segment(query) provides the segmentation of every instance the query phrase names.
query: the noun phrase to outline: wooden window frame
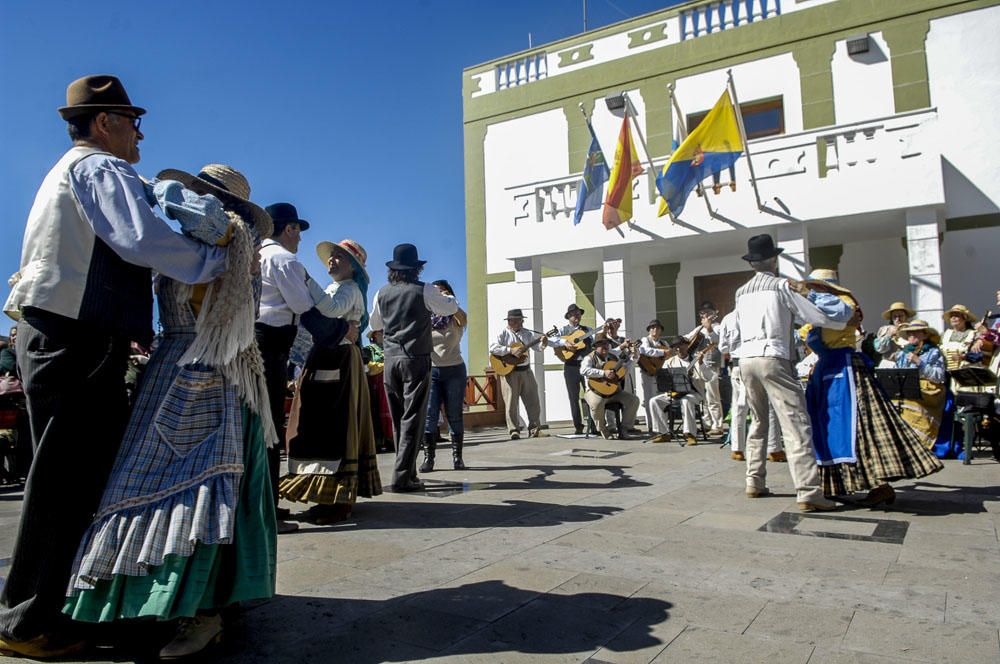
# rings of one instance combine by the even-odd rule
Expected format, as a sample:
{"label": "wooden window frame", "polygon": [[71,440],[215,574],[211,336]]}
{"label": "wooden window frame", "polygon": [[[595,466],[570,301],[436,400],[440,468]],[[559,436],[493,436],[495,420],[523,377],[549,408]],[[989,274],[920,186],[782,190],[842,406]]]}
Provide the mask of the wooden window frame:
{"label": "wooden window frame", "polygon": [[[748,140],[766,136],[781,135],[785,133],[784,113],[782,96],[740,103],[741,116],[744,117],[748,114],[758,113],[778,109],[779,125],[776,131],[772,129],[753,132],[747,135]],[[686,120],[689,133],[706,117],[709,111],[708,110],[701,112],[687,115]]]}

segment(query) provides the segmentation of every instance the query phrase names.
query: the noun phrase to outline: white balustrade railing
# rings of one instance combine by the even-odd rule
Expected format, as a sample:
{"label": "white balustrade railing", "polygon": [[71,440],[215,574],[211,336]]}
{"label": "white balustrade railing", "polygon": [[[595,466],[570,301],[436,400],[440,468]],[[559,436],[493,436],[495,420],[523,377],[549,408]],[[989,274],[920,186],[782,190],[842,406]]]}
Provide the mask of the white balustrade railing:
{"label": "white balustrade railing", "polygon": [[716,0],[682,10],[680,14],[680,29],[681,39],[685,40],[737,27],[776,16],[781,15],[781,0]]}
{"label": "white balustrade railing", "polygon": [[547,52],[539,52],[499,64],[495,67],[496,85],[497,90],[515,87],[546,78],[548,70]]}

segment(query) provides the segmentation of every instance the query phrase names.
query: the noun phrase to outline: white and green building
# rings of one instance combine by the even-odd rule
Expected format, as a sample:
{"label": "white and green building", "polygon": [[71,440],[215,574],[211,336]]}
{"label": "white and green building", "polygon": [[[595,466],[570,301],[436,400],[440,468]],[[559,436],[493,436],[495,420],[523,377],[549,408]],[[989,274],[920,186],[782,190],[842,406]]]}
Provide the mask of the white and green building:
{"label": "white and green building", "polygon": [[[468,68],[463,73],[470,374],[483,373],[489,345],[509,308],[522,307],[529,327],[542,331],[559,322],[571,301],[585,308],[590,326],[610,317],[622,318],[627,336],[640,337],[649,319],[660,318],[670,333],[694,328],[696,303],[710,298],[725,312],[747,269],[741,258],[750,235],[769,231],[784,248],[782,274],[799,277],[815,267],[835,268],[860,300],[869,327],[877,327],[879,314],[891,300],[908,300],[938,327],[944,308],[960,301],[977,312],[990,306],[1000,282],[1000,120],[1000,5],[988,0],[716,0],[691,2]],[[656,168],[669,158],[676,114],[671,112],[668,87],[672,85],[689,127],[723,92],[731,69],[750,137],[749,146],[762,204],[758,210],[745,157],[736,164],[736,190],[691,197],[677,224],[658,217],[653,174],[648,171],[634,180],[634,222],[619,232],[603,229],[600,211],[587,212],[578,227],[572,224],[578,183],[591,138],[577,104],[584,105],[610,162],[622,119],[604,101],[626,91]],[[559,362],[548,350],[534,365],[548,422],[570,419]]]}

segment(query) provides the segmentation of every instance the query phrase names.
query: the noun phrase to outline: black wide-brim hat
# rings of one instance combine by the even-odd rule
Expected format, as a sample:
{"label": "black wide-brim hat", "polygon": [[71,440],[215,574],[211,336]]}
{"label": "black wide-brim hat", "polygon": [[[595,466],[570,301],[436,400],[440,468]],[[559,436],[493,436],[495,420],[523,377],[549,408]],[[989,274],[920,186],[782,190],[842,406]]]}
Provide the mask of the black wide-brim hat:
{"label": "black wide-brim hat", "polygon": [[157,174],[159,180],[176,180],[192,191],[200,195],[211,194],[220,200],[224,207],[230,207],[251,221],[258,236],[262,238],[272,237],[273,227],[270,215],[262,208],[249,200],[250,190],[247,178],[240,172],[230,166],[222,164],[207,164],[195,175],[176,169],[166,169]]}
{"label": "black wide-brim hat", "polygon": [[763,261],[774,257],[782,253],[785,249],[775,247],[773,239],[770,235],[766,234],[752,236],[748,241],[748,253],[741,258],[749,262]]}
{"label": "black wide-brim hat", "polygon": [[66,93],[66,106],[61,107],[57,110],[65,121],[83,114],[110,111],[128,112],[138,117],[146,113],[145,109],[132,104],[120,80],[112,75],[90,75],[75,80],[68,85]]}
{"label": "black wide-brim hat", "polygon": [[300,218],[294,205],[285,202],[281,202],[267,206],[266,210],[271,217],[274,225],[274,235],[278,234],[283,231],[286,226],[292,223],[297,223],[302,231],[308,230],[310,226],[309,222]]}
{"label": "black wide-brim hat", "polygon": [[396,245],[393,252],[393,260],[387,262],[386,265],[389,269],[398,270],[410,270],[417,269],[426,264],[426,261],[419,259],[417,248],[413,244],[407,243]]}
{"label": "black wide-brim hat", "polygon": [[564,318],[568,320],[572,314],[578,313],[582,316],[585,312],[585,310],[575,304],[570,304],[564,316]]}
{"label": "black wide-brim hat", "polygon": [[648,331],[654,327],[658,327],[664,329],[662,322],[658,319],[652,319],[646,327],[646,331]]}
{"label": "black wide-brim hat", "polygon": [[517,318],[524,319],[525,317],[521,309],[517,308],[508,310],[505,320],[508,320],[512,318]]}

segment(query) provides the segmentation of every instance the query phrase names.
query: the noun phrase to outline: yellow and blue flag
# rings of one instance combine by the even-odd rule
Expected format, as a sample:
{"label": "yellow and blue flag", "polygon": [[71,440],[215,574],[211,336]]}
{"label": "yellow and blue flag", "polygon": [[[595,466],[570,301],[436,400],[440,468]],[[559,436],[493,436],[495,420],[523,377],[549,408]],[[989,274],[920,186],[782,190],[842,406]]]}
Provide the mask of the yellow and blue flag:
{"label": "yellow and blue flag", "polygon": [[656,186],[662,198],[657,216],[663,216],[669,213],[676,217],[680,215],[691,192],[701,181],[710,175],[717,175],[724,169],[732,167],[744,150],[744,146],[734,108],[726,90],[704,119],[679,145],[656,179]]}
{"label": "yellow and blue flag", "polygon": [[609,172],[603,152],[591,125],[588,120],[587,124],[592,138],[581,180],[577,192],[577,200],[573,223],[576,225],[580,223],[584,211],[600,209],[602,205],[603,185],[608,180]]}

